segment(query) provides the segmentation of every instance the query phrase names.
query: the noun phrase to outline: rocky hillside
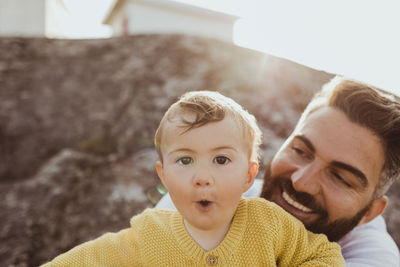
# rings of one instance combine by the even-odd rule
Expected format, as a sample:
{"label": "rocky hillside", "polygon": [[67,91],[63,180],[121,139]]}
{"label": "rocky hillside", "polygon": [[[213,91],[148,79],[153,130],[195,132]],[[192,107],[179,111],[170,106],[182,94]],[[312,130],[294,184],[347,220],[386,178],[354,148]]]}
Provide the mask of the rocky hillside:
{"label": "rocky hillside", "polygon": [[[94,238],[107,231],[116,231],[128,226],[130,217],[153,205],[159,196],[155,187],[159,184],[154,167],[156,156],[152,143],[154,132],[163,113],[172,102],[185,91],[202,89],[217,90],[239,102],[256,116],[263,131],[262,161],[268,161],[292,129],[302,110],[316,90],[333,76],[280,59],[213,40],[173,35],[144,35],[100,40],[62,40],[7,38],[0,39],[0,218],[0,266],[36,266],[82,242]],[[400,245],[400,234],[395,228],[400,225],[399,182],[390,190],[391,204],[385,214],[392,234]]]}

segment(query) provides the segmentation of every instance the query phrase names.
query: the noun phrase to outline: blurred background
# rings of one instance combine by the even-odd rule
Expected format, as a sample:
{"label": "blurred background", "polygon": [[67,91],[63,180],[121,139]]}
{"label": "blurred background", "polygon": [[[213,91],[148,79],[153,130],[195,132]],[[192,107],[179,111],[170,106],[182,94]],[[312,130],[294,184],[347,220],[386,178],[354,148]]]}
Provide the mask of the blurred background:
{"label": "blurred background", "polygon": [[[0,0],[0,218],[0,266],[37,266],[78,244],[107,232],[128,227],[130,217],[155,204],[165,191],[159,184],[154,168],[157,156],[152,143],[155,130],[165,110],[184,92],[198,89],[217,90],[234,99],[255,115],[263,131],[262,163],[268,162],[292,130],[302,111],[316,90],[337,74],[363,81],[394,94],[400,94],[400,22],[398,1],[310,1],[149,0]],[[398,181],[389,192],[390,204],[384,215],[390,232],[400,246],[400,185]]]}
{"label": "blurred background", "polygon": [[18,0],[0,0],[0,36],[20,36],[58,38],[105,38],[144,33],[178,33],[218,39],[285,58],[310,67],[362,80],[379,87],[400,93],[400,82],[397,78],[400,67],[400,42],[399,31],[400,19],[398,15],[400,4],[398,0],[386,0],[378,2],[373,0],[329,1],[306,0],[302,1],[267,1],[251,0],[247,1],[209,0],[144,0],[140,1],[122,0],[34,0],[30,1]]}

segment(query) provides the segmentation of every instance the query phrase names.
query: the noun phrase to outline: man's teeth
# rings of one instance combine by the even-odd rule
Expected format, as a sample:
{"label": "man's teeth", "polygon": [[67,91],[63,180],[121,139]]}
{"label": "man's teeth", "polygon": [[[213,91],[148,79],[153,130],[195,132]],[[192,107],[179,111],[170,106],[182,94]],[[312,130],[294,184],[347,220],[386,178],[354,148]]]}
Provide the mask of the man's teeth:
{"label": "man's teeth", "polygon": [[312,211],[312,210],[306,207],[295,201],[291,198],[290,197],[286,192],[283,192],[282,196],[285,200],[286,201],[293,206],[298,209],[304,212],[306,212],[308,213]]}

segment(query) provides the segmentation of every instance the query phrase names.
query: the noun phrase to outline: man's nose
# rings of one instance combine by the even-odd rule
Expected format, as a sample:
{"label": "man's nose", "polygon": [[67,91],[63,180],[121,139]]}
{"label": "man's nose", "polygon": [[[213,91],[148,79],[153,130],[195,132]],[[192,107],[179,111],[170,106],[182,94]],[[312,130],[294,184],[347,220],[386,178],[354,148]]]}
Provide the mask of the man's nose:
{"label": "man's nose", "polygon": [[321,175],[320,177],[321,171],[321,167],[317,162],[313,162],[305,165],[300,166],[292,173],[291,178],[293,187],[296,191],[303,192],[307,193],[311,195],[315,195],[319,193],[320,189]]}

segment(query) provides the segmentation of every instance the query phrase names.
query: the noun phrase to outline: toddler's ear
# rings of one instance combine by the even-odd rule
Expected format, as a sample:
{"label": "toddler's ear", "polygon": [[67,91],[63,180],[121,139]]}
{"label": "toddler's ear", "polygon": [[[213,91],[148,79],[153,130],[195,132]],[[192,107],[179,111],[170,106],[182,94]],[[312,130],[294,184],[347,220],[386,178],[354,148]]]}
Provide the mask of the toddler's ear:
{"label": "toddler's ear", "polygon": [[163,185],[165,186],[164,178],[163,169],[163,165],[161,161],[157,161],[156,164],[156,170],[159,178]]}
{"label": "toddler's ear", "polygon": [[253,185],[254,181],[255,178],[258,172],[259,166],[257,162],[250,162],[249,165],[247,178],[245,191],[246,191]]}

